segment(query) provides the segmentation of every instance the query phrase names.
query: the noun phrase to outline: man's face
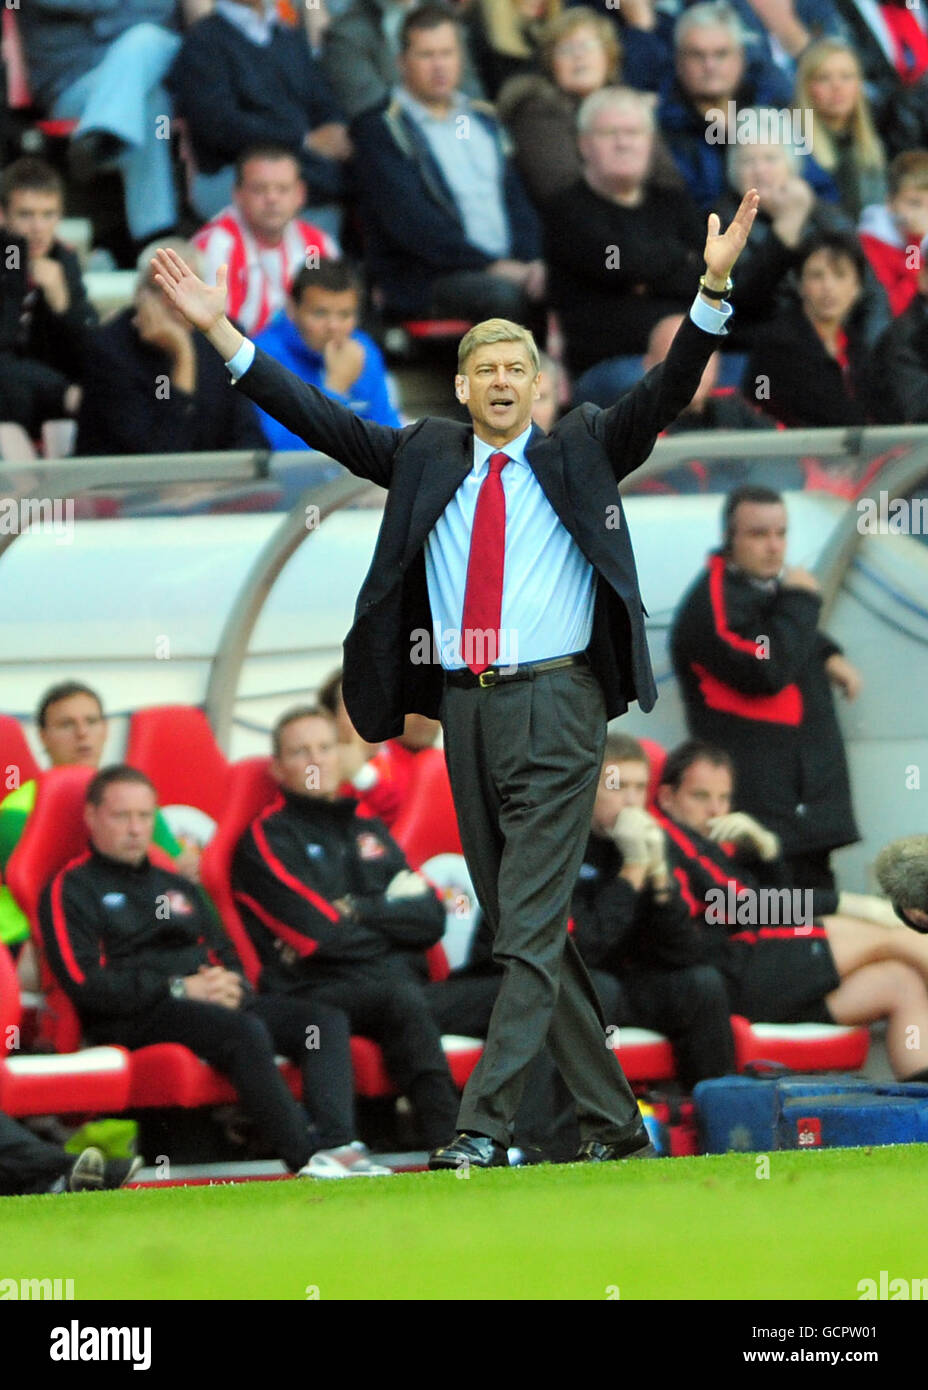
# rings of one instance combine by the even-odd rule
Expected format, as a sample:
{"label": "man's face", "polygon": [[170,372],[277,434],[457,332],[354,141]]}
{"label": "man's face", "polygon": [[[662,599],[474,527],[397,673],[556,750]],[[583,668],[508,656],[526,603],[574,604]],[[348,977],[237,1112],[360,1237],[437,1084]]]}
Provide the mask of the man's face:
{"label": "man's face", "polygon": [[280,732],[280,754],[272,759],[271,773],[283,789],[295,795],[331,799],[339,783],[339,769],[335,725],[330,719],[318,716],[305,716],[292,721]]}
{"label": "man's face", "polygon": [[580,152],[589,172],[599,184],[639,184],[645,179],[650,165],[653,142],[653,136],[644,113],[636,108],[610,105],[598,111],[589,128],[579,136]]}
{"label": "man's face", "polygon": [[358,296],[355,290],[334,291],[315,286],[303,290],[299,304],[295,304],[293,300],[288,300],[288,313],[306,345],[313,351],[322,353],[328,343],[342,344],[350,337],[357,325]]}
{"label": "man's face", "polygon": [[235,200],[247,225],[258,236],[266,240],[276,240],[303,206],[306,199],[306,189],[295,161],[291,158],[271,159],[258,158],[249,160],[243,169],[242,182],[235,190]]}
{"label": "man's face", "polygon": [[5,223],[11,232],[27,240],[30,259],[38,259],[48,255],[52,247],[63,210],[60,196],[54,192],[21,189],[13,191],[5,215]]}
{"label": "man's face", "polygon": [[861,291],[861,281],[853,261],[847,255],[835,255],[822,248],[807,258],[801,271],[799,289],[804,308],[811,319],[828,324],[844,324]]}
{"label": "man's face", "polygon": [[920,240],[928,231],[928,190],[910,186],[903,186],[898,193],[889,200],[889,207],[902,228],[917,235]]}
{"label": "man's face", "polygon": [[658,804],[663,811],[683,826],[707,836],[710,822],[715,817],[727,814],[731,807],[732,783],[731,775],[726,766],[716,766],[704,760],[698,760],[688,768],[676,790],[667,785],[659,787],[657,795]]}
{"label": "man's face", "polygon": [[473,350],[467,360],[464,373],[455,378],[456,395],[469,411],[478,437],[488,443],[501,444],[514,439],[526,429],[530,423],[533,404],[538,398],[540,373],[535,373],[527,348],[519,340],[480,345]]}
{"label": "man's face", "polygon": [[777,503],[742,502],[736,509],[732,522],[732,538],[730,556],[733,563],[753,578],[774,579],[783,568],[786,553],[787,523],[785,505]]}
{"label": "man's face", "polygon": [[647,763],[637,761],[604,762],[593,810],[592,829],[602,835],[607,836],[611,831],[620,812],[627,807],[646,808],[649,779],[649,769]]}
{"label": "man's face", "polygon": [[739,147],[737,162],[737,184],[743,194],[753,188],[760,194],[762,207],[765,199],[782,188],[792,174],[789,158],[782,146],[771,144],[756,144]]}
{"label": "man's face", "polygon": [[744,65],[743,51],[725,27],[714,28],[706,27],[690,29],[677,52],[677,71],[681,85],[688,96],[697,102],[722,101],[733,96],[742,78]]}
{"label": "man's face", "polygon": [[106,722],[99,704],[92,696],[80,693],[59,700],[48,707],[45,716],[45,725],[40,731],[40,738],[53,766],[79,765],[93,767],[99,766],[107,731]]}
{"label": "man's face", "polygon": [[414,31],[410,38],[409,46],[400,58],[399,65],[404,85],[414,98],[426,105],[447,103],[459,85],[461,74],[461,50],[455,25],[448,23],[429,29]]}
{"label": "man's face", "polygon": [[151,841],[157,801],[152,790],[143,784],[131,782],[115,782],[107,786],[99,806],[85,806],[85,820],[93,846],[101,853],[124,864],[137,865],[144,859]]}

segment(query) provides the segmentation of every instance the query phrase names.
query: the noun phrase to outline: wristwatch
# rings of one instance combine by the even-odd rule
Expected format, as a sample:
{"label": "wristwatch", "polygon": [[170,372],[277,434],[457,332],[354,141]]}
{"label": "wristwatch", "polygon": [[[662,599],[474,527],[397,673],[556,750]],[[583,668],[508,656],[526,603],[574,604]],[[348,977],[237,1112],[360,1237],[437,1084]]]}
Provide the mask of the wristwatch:
{"label": "wristwatch", "polygon": [[180,1000],[187,998],[185,982],[182,977],[171,977],[169,981],[169,992],[172,998]]}
{"label": "wristwatch", "polygon": [[721,301],[727,300],[733,288],[733,282],[730,276],[728,278],[724,287],[721,291],[712,289],[707,286],[705,274],[700,277],[699,284],[700,291],[704,296]]}

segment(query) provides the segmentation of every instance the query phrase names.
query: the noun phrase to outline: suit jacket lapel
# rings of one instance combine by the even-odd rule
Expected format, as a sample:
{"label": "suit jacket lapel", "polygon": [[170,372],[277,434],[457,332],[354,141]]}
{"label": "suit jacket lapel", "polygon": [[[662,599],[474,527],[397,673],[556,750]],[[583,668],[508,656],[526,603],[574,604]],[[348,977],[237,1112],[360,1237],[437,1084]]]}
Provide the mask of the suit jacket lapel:
{"label": "suit jacket lapel", "polygon": [[[473,466],[473,436],[469,432],[464,438],[459,456],[451,463],[447,457],[433,456],[426,461],[413,504],[403,564],[405,568],[423,545],[429,533]],[[565,485],[562,445],[558,435],[546,436],[537,425],[531,434],[526,450],[526,457],[552,507],[565,525],[570,514]]]}

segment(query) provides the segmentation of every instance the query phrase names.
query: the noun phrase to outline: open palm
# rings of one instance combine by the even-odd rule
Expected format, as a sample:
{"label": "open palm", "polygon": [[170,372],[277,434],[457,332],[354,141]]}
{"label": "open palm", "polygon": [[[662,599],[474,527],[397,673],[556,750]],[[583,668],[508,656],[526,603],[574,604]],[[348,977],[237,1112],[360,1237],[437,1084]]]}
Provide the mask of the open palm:
{"label": "open palm", "polygon": [[727,279],[733,266],[745,245],[756,215],[759,203],[759,196],[756,189],[751,189],[746,192],[736,213],[725,233],[720,235],[720,219],[716,213],[710,213],[708,220],[708,230],[704,253],[705,264],[709,273],[723,282]]}
{"label": "open palm", "polygon": [[217,275],[217,284],[211,288],[193,272],[176,251],[160,247],[151,262],[154,279],[169,301],[187,320],[190,324],[206,333],[225,316],[227,297],[227,266],[220,266]]}

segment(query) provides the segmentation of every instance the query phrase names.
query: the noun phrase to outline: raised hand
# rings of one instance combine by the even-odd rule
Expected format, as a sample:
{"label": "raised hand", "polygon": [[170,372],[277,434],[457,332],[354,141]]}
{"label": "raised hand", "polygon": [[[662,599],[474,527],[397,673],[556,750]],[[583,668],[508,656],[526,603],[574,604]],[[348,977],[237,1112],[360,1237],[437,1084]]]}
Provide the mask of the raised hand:
{"label": "raised hand", "polygon": [[193,272],[175,250],[160,248],[151,262],[153,277],[167,299],[193,327],[207,333],[225,317],[227,298],[227,266],[221,266],[217,273],[217,284],[211,288]]}
{"label": "raised hand", "polygon": [[721,289],[726,282],[737,259],[745,245],[756,215],[759,203],[759,193],[753,188],[746,192],[736,213],[725,233],[720,235],[720,220],[716,212],[709,215],[704,255],[707,279],[713,289]]}

